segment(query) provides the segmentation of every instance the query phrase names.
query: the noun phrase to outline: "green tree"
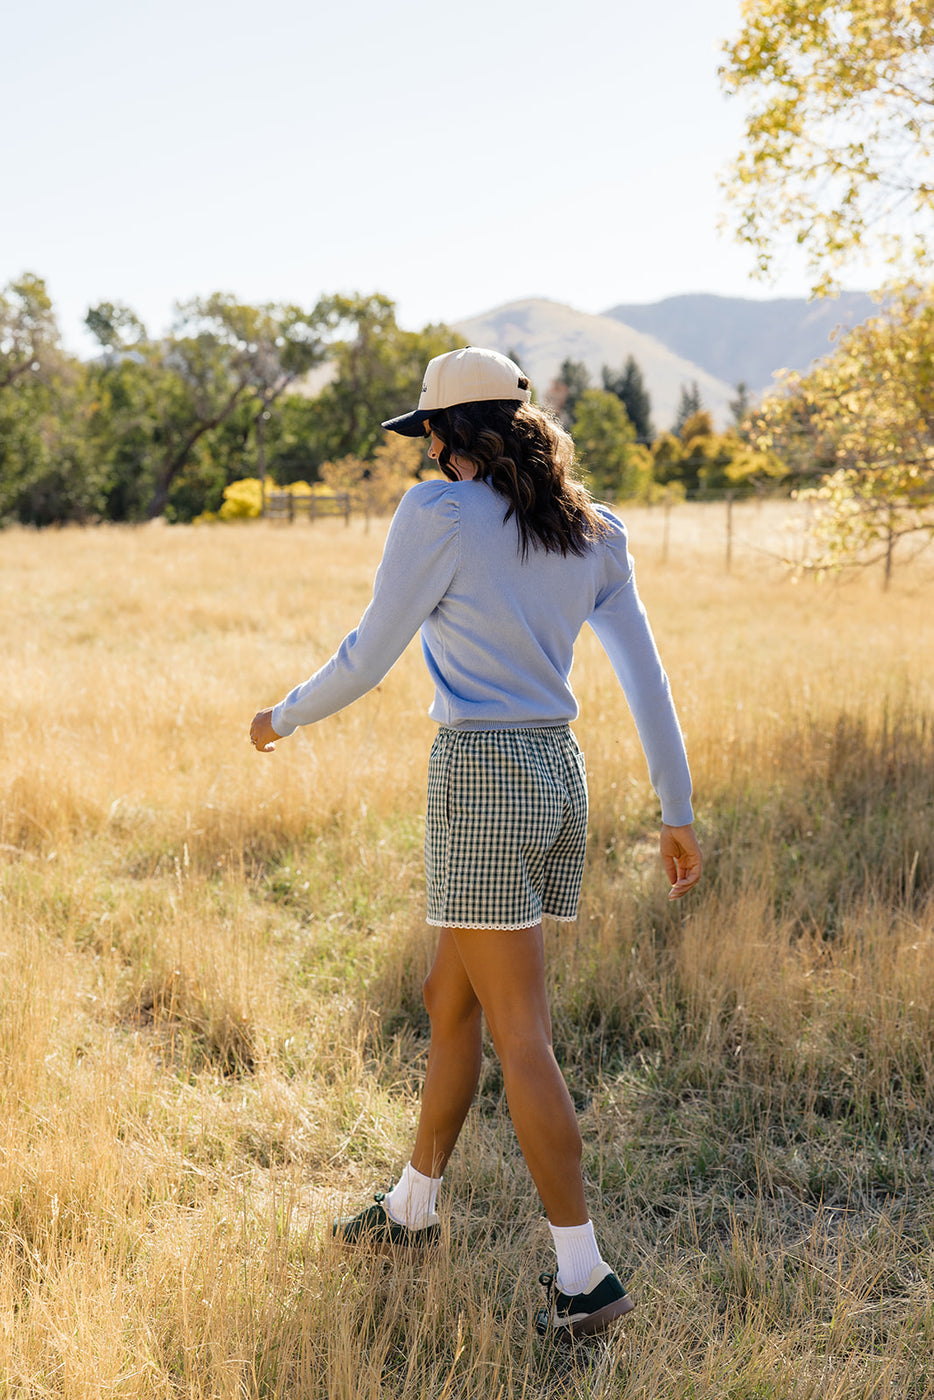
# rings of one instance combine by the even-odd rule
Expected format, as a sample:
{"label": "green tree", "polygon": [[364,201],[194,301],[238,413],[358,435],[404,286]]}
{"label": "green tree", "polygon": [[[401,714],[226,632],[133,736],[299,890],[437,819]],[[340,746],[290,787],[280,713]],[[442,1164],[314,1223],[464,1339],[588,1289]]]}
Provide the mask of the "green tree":
{"label": "green tree", "polygon": [[104,479],[103,514],[115,522],[143,519],[154,492],[160,453],[158,437],[164,412],[165,375],[156,357],[142,354],[123,355],[117,352],[109,352],[87,366],[88,398],[86,433],[91,455],[99,465]]}
{"label": "green tree", "polygon": [[[98,437],[110,441],[115,500],[119,492],[126,518],[134,518],[145,495],[144,513],[152,517],[167,511],[181,519],[214,507],[229,479],[244,475],[242,459],[251,433],[262,432],[264,416],[292,383],[324,358],[324,346],[319,332],[325,313],[277,303],[254,307],[221,293],[177,305],[172,335],[163,341],[150,341],[132,312],[107,302],[91,309],[85,321],[107,352],[98,368],[98,418],[93,427]],[[237,462],[226,468],[221,430],[237,416],[240,420],[226,440],[237,444]]]}
{"label": "green tree", "polygon": [[267,428],[267,473],[277,486],[285,486],[297,481],[315,482],[320,479],[320,474],[326,455],[317,435],[318,418],[314,398],[304,393],[285,392]]}
{"label": "green tree", "polygon": [[830,290],[836,273],[856,255],[883,252],[894,264],[927,265],[934,247],[934,180],[931,175],[934,135],[931,71],[934,58],[934,10],[927,0],[745,0],[740,34],[725,46],[721,78],[725,91],[741,95],[748,105],[744,147],[734,164],[728,190],[739,211],[737,235],[753,247],[761,274],[770,272],[775,248],[789,234],[806,251],[816,291]]}
{"label": "green tree", "polygon": [[777,488],[786,489],[789,474],[786,465],[772,452],[759,450],[732,431],[715,438],[704,462],[698,472],[701,490],[729,490],[735,488],[753,491],[760,495],[774,494]]}
{"label": "green tree", "polygon": [[621,373],[615,372],[605,365],[602,369],[603,390],[613,393],[622,403],[635,429],[638,441],[649,444],[655,435],[651,420],[651,400],[644,383],[642,372],[634,357],[630,355],[626,360]]}
{"label": "green tree", "polygon": [[753,444],[786,460],[791,470],[820,472],[820,483],[807,493],[816,505],[814,551],[808,564],[815,569],[883,561],[885,586],[890,581],[897,544],[913,536],[927,541],[934,533],[934,291],[906,292],[881,315],[845,334],[832,354],[807,375],[787,375],[781,392],[765,401],[753,419]]}
{"label": "green tree", "polygon": [[753,407],[753,400],[745,381],[740,381],[735,387],[735,397],[729,401],[728,406],[731,414],[732,426],[739,436],[744,436],[746,431],[746,424]]}
{"label": "green tree", "polygon": [[573,434],[579,461],[595,494],[599,497],[613,499],[634,497],[645,489],[648,453],[637,445],[635,429],[619,399],[613,394],[603,390],[587,389],[579,398],[573,426]]}
{"label": "green tree", "polygon": [[675,437],[681,437],[686,424],[697,414],[703,410],[702,400],[697,382],[693,380],[690,386],[681,384],[679,403],[674,424],[671,431]]}
{"label": "green tree", "polygon": [[28,271],[0,291],[0,392],[8,388],[22,377],[49,371],[60,362],[59,334],[53,307],[43,280]]}
{"label": "green tree", "polygon": [[681,482],[683,453],[683,446],[679,438],[669,432],[663,432],[656,436],[651,449],[653,478],[661,485],[665,486]]}
{"label": "green tree", "polygon": [[327,314],[320,305],[308,313],[296,305],[269,304],[256,307],[237,302],[231,295],[219,294],[179,304],[167,361],[187,389],[187,402],[176,400],[183,413],[174,426],[173,447],[164,457],[149,514],[159,514],[165,507],[173,480],[189,461],[192,447],[207,432],[215,429],[248,403],[259,438],[260,479],[265,475],[262,440],[263,427],[272,405],[298,377],[305,374],[325,357],[321,330]]}
{"label": "green tree", "polygon": [[123,351],[147,341],[146,327],[131,309],[120,303],[103,302],[88,310],[84,323],[101,345],[108,351]]}
{"label": "green tree", "polygon": [[336,374],[314,401],[314,429],[319,448],[329,462],[352,456],[368,461],[385,436],[380,424],[418,402],[426,363],[434,357],[467,343],[446,325],[430,325],[417,332],[402,330],[396,322],[394,303],[384,295],[338,296],[323,299],[318,308],[327,341],[327,355],[336,365]]}
{"label": "green tree", "polygon": [[561,364],[558,375],[549,388],[546,398],[547,404],[558,416],[565,427],[570,428],[574,421],[580,399],[590,389],[590,374],[585,364],[566,357]]}
{"label": "green tree", "polygon": [[23,375],[0,394],[0,520],[40,526],[70,521],[83,523],[105,514],[106,484],[104,472],[89,447],[86,431],[88,405],[85,369],[79,363],[63,357],[55,372],[42,377],[36,374]]}
{"label": "green tree", "polygon": [[710,413],[698,409],[682,425],[680,437],[665,433],[656,438],[652,451],[652,467],[655,480],[662,485],[678,484],[686,492],[720,491],[741,488],[772,489],[787,477],[787,468],[775,455],[745,442],[734,430],[720,435],[715,431]]}
{"label": "green tree", "polygon": [[103,480],[97,462],[87,450],[85,431],[87,413],[86,374],[83,366],[62,351],[54,310],[42,278],[26,273],[0,291],[0,519],[40,525],[63,521],[82,521],[100,515],[104,503]]}
{"label": "green tree", "polygon": [[713,476],[716,465],[720,465],[721,444],[714,431],[711,415],[698,407],[681,422],[678,435],[666,434],[657,439],[653,453],[653,468],[656,479],[665,485],[677,480],[687,491],[695,492],[707,483],[707,478]]}

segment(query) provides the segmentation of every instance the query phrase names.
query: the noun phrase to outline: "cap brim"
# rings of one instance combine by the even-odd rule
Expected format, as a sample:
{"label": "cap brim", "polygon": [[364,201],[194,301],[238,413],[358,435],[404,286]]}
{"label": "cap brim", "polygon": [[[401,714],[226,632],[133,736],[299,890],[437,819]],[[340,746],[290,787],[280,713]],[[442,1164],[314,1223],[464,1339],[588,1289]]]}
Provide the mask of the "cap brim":
{"label": "cap brim", "polygon": [[426,410],[416,410],[410,413],[405,414],[384,422],[380,425],[385,429],[410,437],[426,436],[424,424],[427,416]]}

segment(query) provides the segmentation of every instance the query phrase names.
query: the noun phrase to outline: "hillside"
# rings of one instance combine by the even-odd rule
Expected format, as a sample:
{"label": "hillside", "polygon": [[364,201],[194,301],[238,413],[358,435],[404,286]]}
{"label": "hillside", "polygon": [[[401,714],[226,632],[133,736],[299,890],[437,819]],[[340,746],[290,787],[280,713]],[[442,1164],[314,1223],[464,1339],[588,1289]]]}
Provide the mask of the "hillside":
{"label": "hillside", "polygon": [[566,357],[581,361],[588,367],[594,387],[601,387],[601,368],[605,364],[618,371],[632,354],[640,366],[651,398],[655,430],[669,429],[676,416],[682,386],[697,382],[704,406],[711,411],[718,426],[725,426],[730,417],[728,402],[734,395],[734,387],[651,336],[610,316],[592,315],[546,299],[520,300],[457,323],[454,328],[471,342],[514,354],[531,379],[539,397],[544,395]]}
{"label": "hillside", "polygon": [[877,305],[867,293],[845,292],[834,298],[811,301],[801,298],[757,300],[702,294],[677,295],[649,305],[621,304],[606,311],[604,316],[655,338],[674,353],[703,367],[709,374],[734,386],[743,380],[756,394],[770,388],[775,373],[784,368],[802,370],[831,351],[833,333],[840,327],[853,327],[878,311]]}

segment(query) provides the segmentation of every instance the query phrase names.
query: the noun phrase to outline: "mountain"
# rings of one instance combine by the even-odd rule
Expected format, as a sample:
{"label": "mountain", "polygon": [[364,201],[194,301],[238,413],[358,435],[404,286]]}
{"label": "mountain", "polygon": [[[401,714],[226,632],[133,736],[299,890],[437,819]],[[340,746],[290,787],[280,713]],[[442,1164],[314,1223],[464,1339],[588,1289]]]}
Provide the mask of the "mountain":
{"label": "mountain", "polygon": [[682,388],[696,380],[703,404],[712,413],[715,423],[722,428],[730,420],[729,399],[736,397],[733,386],[644,331],[622,323],[617,317],[592,315],[546,299],[529,299],[513,302],[455,324],[454,328],[471,343],[486,346],[514,356],[531,380],[539,397],[543,397],[566,357],[583,362],[590,372],[592,387],[602,388],[601,369],[605,365],[620,371],[630,354],[637,360],[651,398],[653,423],[657,431],[668,429],[676,418]]}
{"label": "mountain", "polygon": [[854,326],[880,311],[878,305],[867,293],[843,292],[837,297],[809,301],[803,298],[784,298],[761,301],[704,294],[679,295],[651,304],[621,304],[605,312],[605,316],[655,338],[675,353],[701,366],[710,374],[732,385],[744,382],[757,395],[772,386],[773,374],[782,369],[807,370],[814,361],[831,352],[833,331]]}

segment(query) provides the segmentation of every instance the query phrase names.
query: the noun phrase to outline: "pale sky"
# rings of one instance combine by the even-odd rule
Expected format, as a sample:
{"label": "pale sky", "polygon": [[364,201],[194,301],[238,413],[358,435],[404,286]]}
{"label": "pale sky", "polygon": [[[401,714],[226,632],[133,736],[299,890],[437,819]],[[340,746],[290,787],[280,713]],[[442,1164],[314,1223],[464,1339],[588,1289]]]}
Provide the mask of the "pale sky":
{"label": "pale sky", "polygon": [[[87,306],[102,300],[125,302],[156,332],[168,328],[173,300],[227,290],[248,301],[289,300],[308,306],[326,292],[385,292],[404,326],[469,317],[520,297],[543,296],[588,312],[695,291],[748,296],[805,295],[808,285],[800,264],[772,286],[751,280],[752,255],[716,226],[725,209],[717,178],[739,146],[742,109],[721,95],[716,72],[721,42],[739,28],[739,0],[530,0],[477,0],[457,5],[421,0],[269,0],[263,5],[234,0],[48,0],[39,7],[6,3],[3,16],[4,179],[0,223],[0,287],[27,268],[46,279],[70,347],[88,349],[81,325]],[[873,285],[864,275],[844,285]]]}

